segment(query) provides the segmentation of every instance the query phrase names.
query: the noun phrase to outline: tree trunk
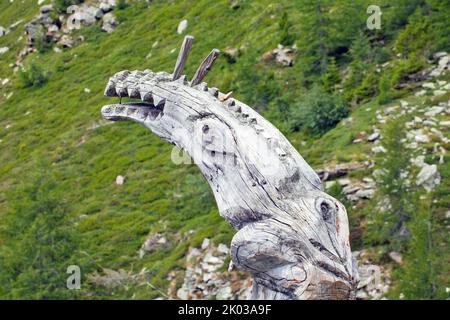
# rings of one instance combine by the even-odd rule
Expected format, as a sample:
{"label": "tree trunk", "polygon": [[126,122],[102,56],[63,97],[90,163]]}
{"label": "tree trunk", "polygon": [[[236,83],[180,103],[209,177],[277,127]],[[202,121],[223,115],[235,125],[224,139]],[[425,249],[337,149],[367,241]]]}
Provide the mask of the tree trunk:
{"label": "tree trunk", "polygon": [[[238,231],[231,242],[231,258],[233,266],[251,273],[255,279],[251,299],[353,299],[357,281],[357,270],[350,251],[348,221],[345,207],[338,201],[324,192],[321,181],[317,175],[278,129],[247,105],[202,83],[192,86],[184,76],[180,77],[163,72],[145,71],[121,71],[110,78],[104,94],[111,96],[140,98],[143,103],[115,104],[107,105],[102,108],[102,115],[109,120],[131,120],[141,124],[163,139],[174,144],[189,154],[200,170],[212,189],[221,215]],[[215,59],[206,59],[196,75],[195,83],[199,83]],[[180,161],[173,152],[172,161]],[[184,65],[185,58],[178,58]]]}

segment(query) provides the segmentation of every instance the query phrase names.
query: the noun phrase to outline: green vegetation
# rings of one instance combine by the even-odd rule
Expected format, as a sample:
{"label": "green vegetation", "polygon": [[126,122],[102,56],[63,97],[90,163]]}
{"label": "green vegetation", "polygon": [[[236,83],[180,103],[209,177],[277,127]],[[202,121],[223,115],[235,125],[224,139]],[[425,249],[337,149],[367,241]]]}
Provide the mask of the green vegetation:
{"label": "green vegetation", "polygon": [[348,107],[339,96],[333,96],[329,94],[323,89],[316,85],[300,99],[293,113],[295,119],[293,125],[294,129],[303,128],[312,135],[324,133],[334,127],[339,121],[347,116],[348,112]]}
{"label": "green vegetation", "polygon": [[[351,143],[361,131],[370,132],[376,123],[376,111],[399,104],[399,98],[427,108],[450,99],[448,92],[441,97],[414,96],[420,76],[435,52],[450,49],[448,30],[449,0],[379,1],[383,13],[381,29],[372,31],[365,28],[366,10],[371,1],[244,1],[232,9],[228,1],[126,1],[114,13],[121,23],[112,34],[103,33],[98,25],[76,31],[74,37],[83,36],[83,43],[58,53],[44,46],[24,60],[25,70],[14,73],[10,66],[26,43],[22,26],[39,12],[35,0],[0,2],[0,26],[8,26],[19,20],[24,21],[0,40],[0,47],[10,47],[9,51],[0,56],[0,77],[12,80],[0,89],[0,298],[101,298],[152,299],[167,291],[167,275],[171,270],[182,269],[188,246],[199,246],[206,236],[217,242],[229,242],[235,232],[219,215],[209,187],[194,165],[178,166],[170,161],[171,146],[131,122],[110,124],[100,118],[100,107],[112,101],[102,95],[108,77],[122,69],[172,70],[183,36],[175,32],[180,19],[189,19],[188,33],[196,37],[185,73],[192,76],[200,62],[211,48],[239,48],[239,55],[232,61],[220,57],[206,81],[252,106],[280,128],[315,169],[331,163],[370,160],[371,143]],[[391,264],[386,254],[394,248],[403,254],[404,264],[394,267],[393,288],[388,297],[398,299],[401,292],[405,298],[448,298],[448,234],[446,213],[450,202],[450,157],[446,154],[439,168],[443,183],[429,194],[417,186],[406,188],[400,176],[410,157],[400,142],[405,133],[400,129],[417,114],[408,114],[380,127],[387,154],[377,155],[375,169],[387,169],[375,198],[354,209],[336,185],[332,191],[348,208],[354,250],[368,248],[376,252],[374,263]],[[103,268],[126,271],[135,274],[146,268],[146,286],[132,283],[122,288],[106,288],[88,280],[88,275],[102,272]],[[265,53],[281,43],[298,47],[294,65],[286,68],[260,58]],[[149,233],[164,233],[170,244],[166,249],[139,257],[137,252]],[[65,289],[67,266],[77,264],[82,269],[82,289],[76,292]],[[426,145],[428,163],[439,163],[431,142]],[[387,195],[392,205],[390,211],[380,212],[378,205]],[[61,9],[79,0],[57,0],[56,4]],[[115,177],[120,174],[127,178],[122,186],[115,185]],[[355,177],[369,176],[370,172],[355,172]],[[398,230],[402,227],[408,231],[406,236]],[[438,79],[450,81],[448,74]],[[442,131],[448,137],[449,129]]]}
{"label": "green vegetation", "polygon": [[29,67],[28,69],[24,69],[20,70],[19,77],[19,83],[24,87],[38,87],[43,85],[48,79],[48,77],[43,68],[36,64],[37,63],[32,62]]}

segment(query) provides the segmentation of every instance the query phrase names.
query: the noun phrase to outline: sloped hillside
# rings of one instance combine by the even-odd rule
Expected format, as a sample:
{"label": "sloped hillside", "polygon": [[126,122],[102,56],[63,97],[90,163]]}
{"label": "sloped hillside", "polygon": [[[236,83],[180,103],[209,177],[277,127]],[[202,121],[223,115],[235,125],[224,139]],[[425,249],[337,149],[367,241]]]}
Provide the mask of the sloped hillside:
{"label": "sloped hillside", "polygon": [[[67,31],[67,6],[81,1],[2,0],[0,4],[0,298],[13,299],[77,298],[82,299],[224,298],[239,297],[249,285],[245,274],[225,273],[229,259],[223,244],[228,244],[235,232],[219,215],[207,183],[193,165],[175,165],[171,160],[172,147],[133,123],[110,123],[100,118],[100,106],[111,102],[102,94],[108,78],[119,70],[147,69],[172,72],[183,36],[189,33],[196,38],[185,71],[189,77],[213,47],[223,52],[205,81],[254,107],[282,130],[307,161],[319,172],[328,191],[347,205],[351,226],[352,246],[360,263],[363,279],[358,297],[364,298],[448,298],[448,223],[450,207],[449,162],[450,81],[449,64],[450,38],[448,31],[450,1],[379,1],[383,14],[379,31],[366,28],[368,1],[277,1],[111,1],[111,7],[92,19],[90,25]],[[67,266],[78,265],[82,271],[81,290],[66,289]],[[102,30],[108,11],[115,19],[109,32]],[[206,266],[199,277],[192,263],[191,256]],[[84,1],[84,5],[99,8],[110,1]],[[379,279],[371,278],[373,268],[381,272]],[[33,32],[23,33],[34,20]],[[206,284],[212,278],[217,285]]]}

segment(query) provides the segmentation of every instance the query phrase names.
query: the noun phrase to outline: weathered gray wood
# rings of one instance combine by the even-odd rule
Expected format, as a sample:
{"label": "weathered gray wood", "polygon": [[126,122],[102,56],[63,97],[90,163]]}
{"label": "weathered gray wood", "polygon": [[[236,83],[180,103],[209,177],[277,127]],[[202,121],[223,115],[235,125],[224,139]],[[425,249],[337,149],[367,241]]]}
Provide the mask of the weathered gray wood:
{"label": "weathered gray wood", "polygon": [[[106,96],[115,96],[138,92],[145,104],[113,104],[102,107],[102,115],[108,120],[131,120],[141,124],[163,139],[173,143],[187,152],[199,168],[213,191],[220,213],[237,231],[231,243],[231,259],[235,267],[250,272],[254,277],[253,299],[352,299],[358,281],[356,267],[352,259],[349,241],[349,229],[345,207],[338,201],[324,192],[319,177],[277,128],[244,103],[230,97],[223,101],[224,94],[201,86],[191,87],[184,81],[172,81],[172,76],[164,72],[156,73],[145,71],[122,71],[111,77],[105,91]],[[205,70],[212,64],[207,61]]]}
{"label": "weathered gray wood", "polygon": [[173,74],[172,80],[177,80],[181,76],[191,48],[194,40],[194,36],[186,35],[184,39],[182,44],[180,50],[176,63]]}
{"label": "weathered gray wood", "polygon": [[211,69],[214,63],[218,57],[220,52],[218,49],[213,49],[210,53],[201,64],[197,70],[191,82],[191,85],[194,86],[200,83],[206,75]]}

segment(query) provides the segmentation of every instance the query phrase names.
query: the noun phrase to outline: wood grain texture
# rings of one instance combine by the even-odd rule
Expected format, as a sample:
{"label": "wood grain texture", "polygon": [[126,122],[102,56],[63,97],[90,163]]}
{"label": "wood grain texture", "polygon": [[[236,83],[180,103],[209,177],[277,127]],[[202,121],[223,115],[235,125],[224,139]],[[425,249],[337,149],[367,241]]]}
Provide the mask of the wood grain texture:
{"label": "wood grain texture", "polygon": [[184,69],[192,44],[194,40],[194,37],[187,35],[184,39],[184,40],[181,46],[174,70],[172,80],[176,80],[180,78]]}
{"label": "wood grain texture", "polygon": [[194,86],[200,83],[206,75],[211,69],[214,63],[218,57],[220,52],[218,49],[213,49],[210,53],[203,61],[197,70],[193,78],[192,77],[191,85]]}
{"label": "wood grain texture", "polygon": [[[278,129],[247,105],[231,97],[224,101],[218,98],[226,96],[215,89],[208,89],[206,85],[193,87],[187,84],[185,80],[172,81],[172,75],[163,72],[157,73],[146,71],[121,71],[110,78],[105,91],[106,96],[139,95],[144,103],[107,105],[102,108],[102,115],[108,120],[130,120],[139,123],[163,139],[174,144],[187,152],[198,167],[213,191],[220,214],[238,231],[231,242],[231,259],[235,267],[250,272],[254,278],[253,299],[353,299],[358,279],[357,270],[350,251],[348,222],[345,207],[338,201],[324,192],[320,178]],[[206,59],[201,70],[208,70],[215,58]]]}

